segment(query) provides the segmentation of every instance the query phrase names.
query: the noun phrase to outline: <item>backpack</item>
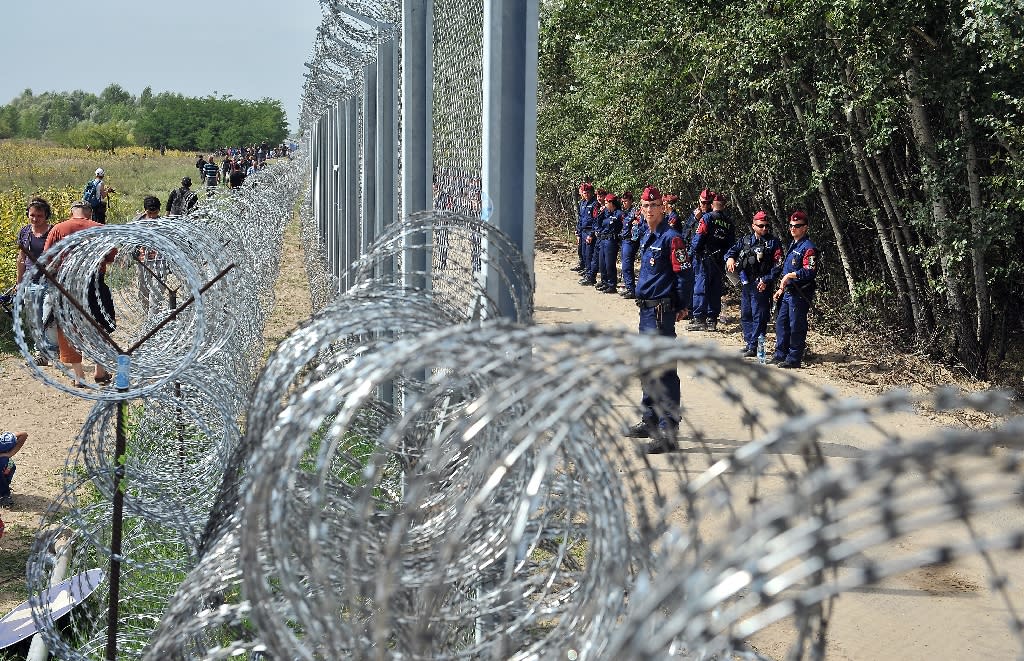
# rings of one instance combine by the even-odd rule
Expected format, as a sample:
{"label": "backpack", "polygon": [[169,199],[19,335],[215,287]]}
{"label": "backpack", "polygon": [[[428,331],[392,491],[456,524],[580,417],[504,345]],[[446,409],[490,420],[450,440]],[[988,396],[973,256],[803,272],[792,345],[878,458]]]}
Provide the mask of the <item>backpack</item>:
{"label": "backpack", "polygon": [[100,202],[99,190],[97,181],[94,179],[88,182],[83,193],[83,200],[91,205],[94,210],[99,206]]}
{"label": "backpack", "polygon": [[197,205],[199,200],[197,194],[190,189],[185,189],[180,195],[179,200],[181,211],[181,215],[188,215]]}

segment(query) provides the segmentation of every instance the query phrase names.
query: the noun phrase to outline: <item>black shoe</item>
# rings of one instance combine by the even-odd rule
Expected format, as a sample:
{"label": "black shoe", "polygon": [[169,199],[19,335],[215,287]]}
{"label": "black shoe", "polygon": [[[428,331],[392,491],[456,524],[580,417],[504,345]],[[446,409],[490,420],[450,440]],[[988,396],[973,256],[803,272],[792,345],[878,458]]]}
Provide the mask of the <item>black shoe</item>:
{"label": "black shoe", "polygon": [[650,438],[650,428],[647,422],[641,421],[628,429],[626,436],[632,438]]}
{"label": "black shoe", "polygon": [[718,319],[714,320],[708,320],[706,324],[706,330],[712,332],[717,332]]}
{"label": "black shoe", "polygon": [[704,331],[706,328],[705,320],[695,318],[691,319],[687,327],[688,330]]}
{"label": "black shoe", "polygon": [[779,358],[773,357],[768,360],[766,364],[770,366],[777,366],[785,362],[785,358]]}
{"label": "black shoe", "polygon": [[576,266],[569,269],[574,272],[581,273],[585,270],[582,266]]}
{"label": "black shoe", "polygon": [[581,285],[588,286],[592,286],[596,284],[594,280],[591,280],[585,277],[579,281],[580,286]]}
{"label": "black shoe", "polygon": [[786,360],[778,362],[778,367],[784,369],[797,369],[801,368],[801,364],[797,362],[794,362]]}
{"label": "black shoe", "polygon": [[628,299],[635,299],[636,297],[634,292],[630,291],[626,290],[628,291],[625,291],[621,294],[623,298]]}
{"label": "black shoe", "polygon": [[747,348],[742,353],[742,357],[747,358],[751,358],[756,357],[757,354],[755,349]]}
{"label": "black shoe", "polygon": [[614,294],[618,293],[617,291],[617,287],[613,285],[611,285],[603,290],[605,294],[606,293],[610,294]]}
{"label": "black shoe", "polygon": [[650,442],[645,446],[644,451],[647,454],[660,454],[678,451],[678,446],[675,442],[662,439],[658,439]]}
{"label": "black shoe", "polygon": [[595,285],[595,289],[602,292],[606,290],[608,286],[604,283],[599,283]]}

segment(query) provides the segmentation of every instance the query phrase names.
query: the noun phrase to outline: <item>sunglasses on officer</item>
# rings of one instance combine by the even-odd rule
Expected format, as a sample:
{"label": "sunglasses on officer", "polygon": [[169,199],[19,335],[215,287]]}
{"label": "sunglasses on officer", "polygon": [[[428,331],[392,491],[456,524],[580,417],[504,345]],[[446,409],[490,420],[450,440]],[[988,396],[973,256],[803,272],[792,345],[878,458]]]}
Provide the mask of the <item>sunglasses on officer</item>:
{"label": "sunglasses on officer", "polygon": [[790,223],[789,226],[791,228],[797,228],[804,227],[808,224],[806,223]]}
{"label": "sunglasses on officer", "polygon": [[762,224],[754,223],[753,226],[757,228],[765,228],[769,226],[766,224],[760,223]]}

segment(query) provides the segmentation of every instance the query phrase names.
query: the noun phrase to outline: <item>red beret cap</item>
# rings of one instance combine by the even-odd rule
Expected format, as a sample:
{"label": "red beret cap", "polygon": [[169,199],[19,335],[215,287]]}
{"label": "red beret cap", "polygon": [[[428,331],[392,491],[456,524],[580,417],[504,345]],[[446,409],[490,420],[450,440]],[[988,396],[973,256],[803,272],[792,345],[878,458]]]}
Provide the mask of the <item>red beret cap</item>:
{"label": "red beret cap", "polygon": [[710,202],[714,194],[709,189],[705,188],[700,194],[699,201]]}
{"label": "red beret cap", "polygon": [[591,193],[594,189],[594,186],[590,183],[586,183],[581,184],[580,189],[581,192],[586,192],[590,191]]}
{"label": "red beret cap", "polygon": [[753,218],[754,221],[763,220],[767,219],[767,215],[764,210],[756,212]]}
{"label": "red beret cap", "polygon": [[807,214],[803,211],[796,211],[791,214],[789,220],[792,221],[805,222],[806,224],[808,218]]}
{"label": "red beret cap", "polygon": [[725,196],[723,194],[719,193],[715,193],[713,199],[713,201],[718,202],[725,202],[726,200]]}
{"label": "red beret cap", "polygon": [[628,200],[632,201],[634,198],[632,191],[627,190],[622,193],[620,197],[624,200]]}
{"label": "red beret cap", "polygon": [[609,202],[617,200],[617,197],[612,193],[608,193],[604,198],[604,202]]}
{"label": "red beret cap", "polygon": [[641,199],[644,201],[653,201],[662,199],[662,194],[655,186],[649,186],[644,189]]}
{"label": "red beret cap", "polygon": [[678,201],[678,196],[673,194],[666,194],[663,199],[668,203],[673,204]]}

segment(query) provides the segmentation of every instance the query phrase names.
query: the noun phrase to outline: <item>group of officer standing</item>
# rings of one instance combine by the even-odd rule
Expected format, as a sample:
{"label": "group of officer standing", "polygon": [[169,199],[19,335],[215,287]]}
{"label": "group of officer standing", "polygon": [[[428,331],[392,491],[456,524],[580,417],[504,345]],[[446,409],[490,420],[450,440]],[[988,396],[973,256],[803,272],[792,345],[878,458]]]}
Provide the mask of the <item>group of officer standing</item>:
{"label": "group of officer standing", "polygon": [[[808,215],[798,210],[789,215],[790,243],[786,246],[770,232],[766,212],[755,212],[749,232],[736,239],[732,219],[725,209],[726,197],[706,189],[700,193],[696,206],[683,221],[676,211],[677,195],[663,195],[654,185],[643,189],[639,209],[633,205],[633,192],[627,191],[617,196],[585,182],[580,186],[577,230],[579,263],[572,269],[582,274],[581,284],[605,293],[618,293],[617,258],[622,271],[623,297],[634,300],[639,308],[639,332],[676,337],[675,323],[689,317],[689,330],[717,331],[726,272],[737,276],[741,290],[741,326],[744,342],[743,357],[754,357],[767,329],[773,303],[777,306],[775,349],[770,363],[786,369],[801,368],[807,333],[807,316],[814,296],[817,250],[808,235]],[[681,394],[678,373],[674,367],[644,386],[641,421],[628,430],[631,437],[650,438],[646,451],[653,454],[675,451]],[[636,273],[634,263],[639,256],[640,269]]]}

